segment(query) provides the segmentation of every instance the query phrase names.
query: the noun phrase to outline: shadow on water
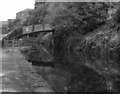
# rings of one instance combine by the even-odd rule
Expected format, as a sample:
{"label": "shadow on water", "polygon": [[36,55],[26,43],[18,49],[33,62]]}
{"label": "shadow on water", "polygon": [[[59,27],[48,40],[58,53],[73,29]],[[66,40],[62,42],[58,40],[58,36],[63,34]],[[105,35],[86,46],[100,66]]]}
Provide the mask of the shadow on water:
{"label": "shadow on water", "polygon": [[28,60],[28,62],[32,64],[36,72],[44,78],[50,85],[52,89],[56,92],[64,92],[64,88],[66,85],[67,80],[66,82],[66,80],[67,76],[66,78],[67,73],[59,71],[59,70],[55,68],[55,66],[53,62],[45,62],[32,60]]}
{"label": "shadow on water", "polygon": [[30,60],[26,60],[31,63],[33,64],[31,65],[38,66],[42,66],[55,68],[55,66],[53,62],[46,62],[40,61]]}

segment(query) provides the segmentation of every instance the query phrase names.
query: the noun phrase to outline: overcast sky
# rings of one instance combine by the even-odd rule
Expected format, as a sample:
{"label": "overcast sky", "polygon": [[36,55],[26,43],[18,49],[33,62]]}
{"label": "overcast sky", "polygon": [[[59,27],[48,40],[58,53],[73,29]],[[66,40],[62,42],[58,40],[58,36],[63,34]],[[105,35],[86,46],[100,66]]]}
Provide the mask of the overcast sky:
{"label": "overcast sky", "polygon": [[[14,19],[16,17],[16,13],[23,10],[27,8],[34,8],[34,6],[35,0],[0,0],[0,21],[6,21],[8,19]],[[51,1],[56,2],[61,2],[65,1],[66,2],[67,1],[72,2],[75,1],[73,2],[78,1],[76,2],[80,1],[78,2],[83,1],[90,1],[88,0],[48,0],[46,1],[53,2]],[[120,1],[120,0],[91,0],[94,1]],[[39,0],[41,1],[43,0]]]}
{"label": "overcast sky", "polygon": [[0,0],[0,21],[6,21],[8,19],[14,19],[16,17],[16,13],[23,10],[27,8],[34,8],[34,6],[35,0]]}

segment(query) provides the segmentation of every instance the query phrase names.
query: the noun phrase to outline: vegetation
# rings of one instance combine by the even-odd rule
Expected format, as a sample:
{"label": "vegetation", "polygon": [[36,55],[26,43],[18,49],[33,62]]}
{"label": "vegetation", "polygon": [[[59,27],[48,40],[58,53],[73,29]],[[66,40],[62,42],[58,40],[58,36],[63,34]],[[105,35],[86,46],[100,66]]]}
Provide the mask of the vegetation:
{"label": "vegetation", "polygon": [[43,24],[44,23],[44,19],[47,13],[47,11],[46,11],[48,7],[48,4],[44,4],[35,9],[29,12],[30,14],[26,21],[22,24],[25,26],[38,24]]}
{"label": "vegetation", "polygon": [[[82,91],[86,92],[91,91],[120,91],[118,86],[115,90],[114,88],[118,85],[120,84],[114,84],[120,81],[119,76],[119,61],[120,60],[116,61],[116,57],[119,56],[119,37],[118,39],[119,33],[119,18],[120,14],[119,12],[120,10],[118,6],[118,3],[104,2],[98,2],[94,3],[90,2],[82,2],[80,3],[46,3],[35,9],[35,10],[31,11],[31,14],[28,18],[24,23],[24,25],[28,25],[41,24],[48,23],[52,25],[55,31],[55,43],[54,47],[55,55],[56,68],[58,68],[65,71],[70,73],[71,75],[69,78],[67,86],[67,91],[70,92],[77,92]],[[111,56],[107,54],[110,54],[113,53]],[[110,87],[109,83],[111,83]],[[108,62],[110,61],[111,63]]]}
{"label": "vegetation", "polygon": [[17,27],[21,25],[20,20],[21,19],[15,19],[13,22],[9,23],[8,28],[11,29],[15,29],[13,28]]}
{"label": "vegetation", "polygon": [[3,25],[2,26],[2,34],[4,34],[8,33],[8,28],[6,27],[9,27],[5,24]]}

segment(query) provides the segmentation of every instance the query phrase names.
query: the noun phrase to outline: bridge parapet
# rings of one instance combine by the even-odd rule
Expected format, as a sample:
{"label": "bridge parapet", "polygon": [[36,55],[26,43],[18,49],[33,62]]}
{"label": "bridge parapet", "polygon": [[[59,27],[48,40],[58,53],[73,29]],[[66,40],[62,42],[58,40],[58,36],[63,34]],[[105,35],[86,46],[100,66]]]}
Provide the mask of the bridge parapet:
{"label": "bridge parapet", "polygon": [[18,47],[19,45],[19,41],[17,40],[4,40],[3,44],[1,45],[4,47]]}
{"label": "bridge parapet", "polygon": [[22,30],[23,33],[21,34],[27,34],[35,32],[38,32],[45,31],[43,32],[47,31],[51,30],[49,31],[53,30],[51,26],[49,25],[51,24],[36,24],[38,25],[33,25],[25,26],[22,28],[23,32]]}

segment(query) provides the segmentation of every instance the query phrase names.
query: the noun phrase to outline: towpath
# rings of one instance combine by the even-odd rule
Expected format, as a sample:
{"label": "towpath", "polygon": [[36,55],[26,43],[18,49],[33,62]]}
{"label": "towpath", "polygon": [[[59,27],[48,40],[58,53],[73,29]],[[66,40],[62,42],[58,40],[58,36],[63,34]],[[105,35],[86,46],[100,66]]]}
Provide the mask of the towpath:
{"label": "towpath", "polygon": [[9,49],[9,50],[4,49],[0,49],[0,70],[1,68],[0,73],[0,92],[34,92],[32,91],[37,92],[53,92],[49,85],[44,80],[41,76],[37,75],[32,71],[31,72],[30,66],[25,59],[18,50]]}

